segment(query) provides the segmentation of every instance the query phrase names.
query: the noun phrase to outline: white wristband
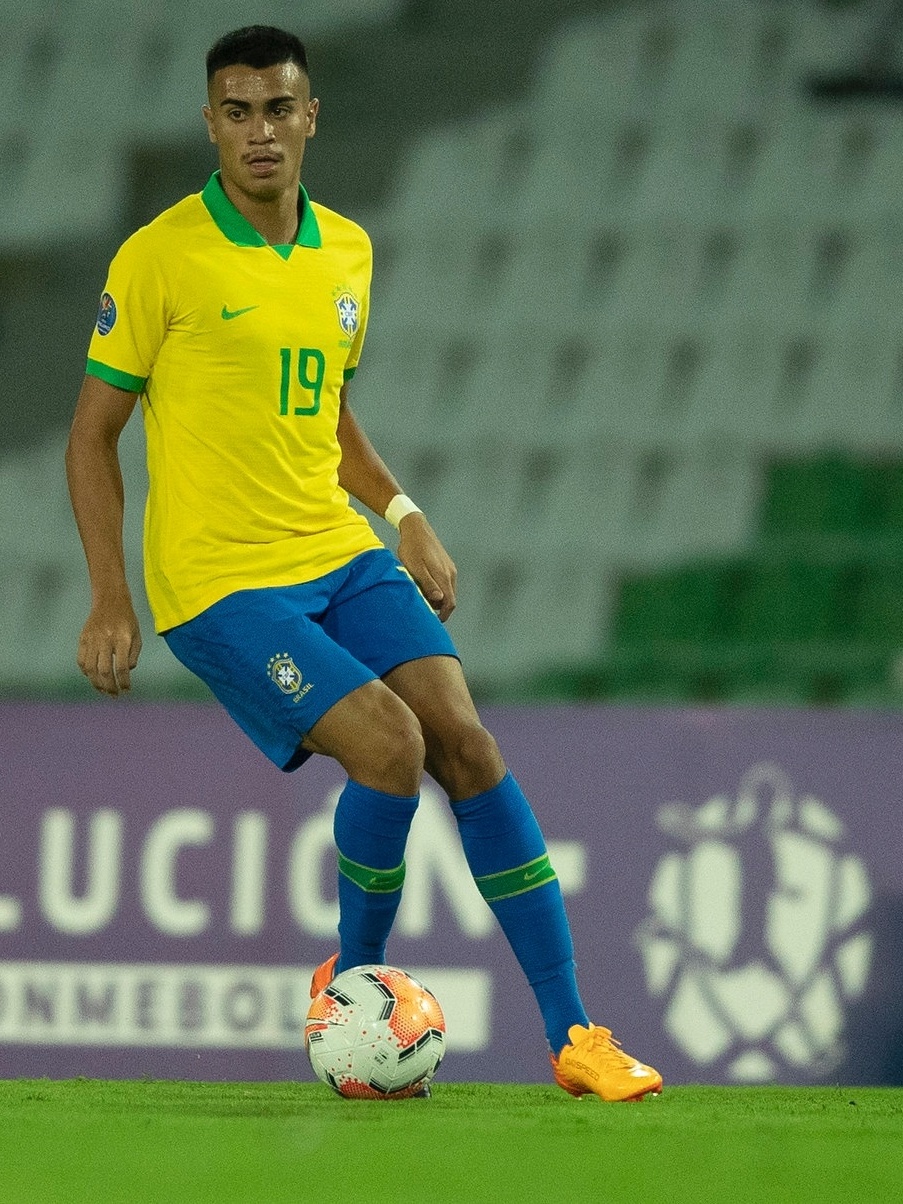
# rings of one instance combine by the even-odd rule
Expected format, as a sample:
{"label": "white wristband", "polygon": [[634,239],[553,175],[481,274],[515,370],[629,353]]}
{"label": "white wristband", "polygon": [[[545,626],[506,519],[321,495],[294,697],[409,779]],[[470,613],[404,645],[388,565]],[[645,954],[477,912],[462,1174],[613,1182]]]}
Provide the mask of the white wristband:
{"label": "white wristband", "polygon": [[393,527],[398,528],[401,520],[406,516],[413,513],[422,513],[421,509],[406,494],[397,494],[390,502],[385,512],[384,517]]}

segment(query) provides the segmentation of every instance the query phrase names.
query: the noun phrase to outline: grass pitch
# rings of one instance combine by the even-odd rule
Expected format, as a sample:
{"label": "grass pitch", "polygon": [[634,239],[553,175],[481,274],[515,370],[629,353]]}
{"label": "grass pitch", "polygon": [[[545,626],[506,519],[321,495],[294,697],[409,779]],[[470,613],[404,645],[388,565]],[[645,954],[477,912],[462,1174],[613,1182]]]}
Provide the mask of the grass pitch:
{"label": "grass pitch", "polygon": [[851,1088],[671,1088],[639,1105],[606,1105],[589,1097],[577,1102],[555,1087],[437,1083],[431,1101],[345,1102],[319,1084],[275,1083],[253,1084],[18,1080],[0,1083],[0,1203],[8,1204],[264,1204],[416,1200],[462,1204],[506,1204],[510,1201],[643,1201],[662,1198],[668,1204],[841,1202],[903,1198],[903,1089]]}

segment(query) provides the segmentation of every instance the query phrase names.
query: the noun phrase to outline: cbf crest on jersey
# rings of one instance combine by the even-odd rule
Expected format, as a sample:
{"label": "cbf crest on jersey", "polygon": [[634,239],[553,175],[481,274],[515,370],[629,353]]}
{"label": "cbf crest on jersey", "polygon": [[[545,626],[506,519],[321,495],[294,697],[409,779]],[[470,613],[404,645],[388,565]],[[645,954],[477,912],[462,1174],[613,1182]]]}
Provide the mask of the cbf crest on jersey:
{"label": "cbf crest on jersey", "polygon": [[359,327],[360,315],[360,308],[359,303],[352,293],[344,290],[335,300],[339,323],[342,330],[348,337],[355,335]]}

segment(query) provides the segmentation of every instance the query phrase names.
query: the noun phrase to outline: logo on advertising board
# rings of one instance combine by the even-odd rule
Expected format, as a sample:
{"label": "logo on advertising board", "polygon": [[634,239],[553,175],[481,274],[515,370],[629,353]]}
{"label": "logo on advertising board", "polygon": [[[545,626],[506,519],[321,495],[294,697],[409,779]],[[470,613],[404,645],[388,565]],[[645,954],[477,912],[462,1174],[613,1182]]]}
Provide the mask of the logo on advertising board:
{"label": "logo on advertising board", "polygon": [[676,846],[660,858],[648,890],[650,912],[637,931],[649,993],[663,1002],[665,1031],[692,1062],[736,1082],[768,1082],[803,1073],[817,1079],[825,1077],[845,1056],[843,1037],[847,1007],[865,991],[872,966],[873,936],[866,923],[872,892],[864,861],[849,849],[844,825],[825,802],[808,794],[797,795],[785,773],[775,764],[759,764],[744,776],[734,797],[714,797],[697,807],[679,803],[662,806],[657,823]]}

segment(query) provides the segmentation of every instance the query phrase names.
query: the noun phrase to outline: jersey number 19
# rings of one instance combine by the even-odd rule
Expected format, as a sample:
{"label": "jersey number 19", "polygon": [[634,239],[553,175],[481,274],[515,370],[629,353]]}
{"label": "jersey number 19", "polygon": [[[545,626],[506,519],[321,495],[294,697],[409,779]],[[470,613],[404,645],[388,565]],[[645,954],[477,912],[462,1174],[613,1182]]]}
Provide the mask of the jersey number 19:
{"label": "jersey number 19", "polygon": [[[294,353],[291,348],[281,348],[280,415],[312,416],[318,413],[326,369],[325,355],[319,349],[309,348],[299,348],[297,352],[297,360],[293,370]],[[291,396],[295,383],[313,398],[309,404],[290,407]]]}

